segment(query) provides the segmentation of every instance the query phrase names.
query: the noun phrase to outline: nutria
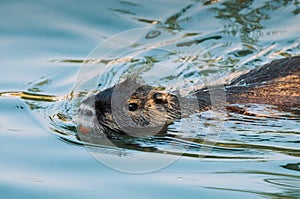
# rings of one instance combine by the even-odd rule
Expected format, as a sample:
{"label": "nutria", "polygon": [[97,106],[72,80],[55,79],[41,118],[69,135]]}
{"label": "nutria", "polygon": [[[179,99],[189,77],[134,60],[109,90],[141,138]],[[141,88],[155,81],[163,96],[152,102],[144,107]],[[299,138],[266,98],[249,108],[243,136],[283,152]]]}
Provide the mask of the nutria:
{"label": "nutria", "polygon": [[[81,106],[79,111],[79,115],[85,115],[90,118],[88,124],[84,123],[80,123],[80,131],[84,133],[90,132],[91,125],[94,131],[115,132],[119,134],[121,133],[162,132],[166,130],[166,126],[174,121],[183,117],[183,110],[190,109],[185,113],[200,111],[208,109],[211,105],[210,92],[209,88],[203,88],[194,92],[195,98],[186,98],[174,93],[168,93],[160,88],[154,87],[140,83],[134,78],[130,78],[125,81],[103,91],[85,100]],[[224,85],[226,96],[226,107],[235,104],[249,104],[249,103],[273,105],[279,107],[285,107],[300,108],[300,56],[286,58],[273,61],[271,63],[264,65],[238,77]],[[189,105],[181,108],[182,104],[187,104]]]}

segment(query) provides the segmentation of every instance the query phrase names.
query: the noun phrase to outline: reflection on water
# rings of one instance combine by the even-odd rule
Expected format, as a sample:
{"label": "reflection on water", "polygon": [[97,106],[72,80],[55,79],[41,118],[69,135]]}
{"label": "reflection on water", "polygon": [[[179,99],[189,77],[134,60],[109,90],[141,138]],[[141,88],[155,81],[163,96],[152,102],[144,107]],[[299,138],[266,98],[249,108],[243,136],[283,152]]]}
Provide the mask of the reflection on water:
{"label": "reflection on water", "polygon": [[[29,115],[46,129],[53,133],[52,137],[59,137],[61,150],[45,159],[39,160],[44,164],[49,164],[57,158],[67,160],[61,168],[47,167],[49,171],[63,173],[68,184],[72,178],[67,172],[77,155],[72,155],[72,150],[77,151],[83,145],[88,145],[97,153],[104,154],[107,159],[129,159],[144,153],[149,160],[158,161],[161,156],[167,159],[179,155],[183,157],[168,168],[152,174],[130,177],[120,174],[109,173],[96,179],[92,177],[100,170],[96,166],[86,173],[79,169],[74,172],[93,180],[94,184],[88,184],[96,190],[106,192],[105,188],[99,188],[103,178],[120,190],[119,194],[109,192],[114,196],[129,195],[127,181],[135,188],[146,182],[148,187],[139,187],[144,191],[151,186],[161,194],[148,194],[154,197],[164,197],[162,188],[167,189],[171,196],[179,189],[185,190],[186,195],[192,198],[201,194],[205,198],[224,198],[223,192],[229,198],[299,198],[300,160],[299,135],[300,109],[282,110],[267,106],[252,105],[244,108],[257,116],[226,113],[226,119],[220,137],[210,143],[204,140],[208,128],[213,126],[215,121],[208,112],[186,118],[190,125],[186,126],[183,131],[176,131],[178,122],[170,126],[167,135],[132,139],[125,136],[112,138],[115,147],[108,146],[100,139],[93,143],[86,143],[78,138],[73,118],[74,114],[72,107],[74,94],[71,90],[79,66],[85,61],[83,57],[101,40],[128,28],[149,26],[171,31],[180,31],[186,37],[192,38],[193,42],[184,42],[180,44],[187,47],[195,45],[201,46],[206,52],[199,56],[193,56],[191,61],[209,81],[215,81],[217,77],[228,77],[234,73],[254,68],[275,59],[299,55],[299,29],[297,25],[300,21],[299,13],[300,9],[298,1],[279,0],[273,1],[238,0],[234,1],[194,1],[166,3],[154,2],[150,4],[146,1],[108,1],[99,6],[86,5],[81,11],[72,3],[48,3],[49,8],[42,5],[30,8],[30,2],[24,9],[40,9],[56,15],[55,22],[42,14],[40,19],[36,19],[36,28],[31,26],[22,30],[13,24],[21,19],[12,17],[0,25],[3,30],[0,37],[4,49],[9,58],[1,58],[4,63],[11,63],[17,70],[3,67],[2,80],[0,87],[0,123],[1,145],[10,150],[9,155],[2,154],[4,164],[0,166],[4,170],[8,171],[9,175],[2,173],[0,182],[6,190],[18,189],[21,181],[18,177],[10,178],[18,164],[33,169],[31,176],[38,176],[41,170],[25,160],[12,160],[13,156],[24,153],[16,148],[28,149],[29,159],[38,162],[35,158],[34,137],[24,137],[29,126],[24,120],[13,128],[6,126],[15,124],[16,111],[30,110]],[[61,26],[65,31],[64,41],[54,43],[63,50],[55,52],[53,42],[57,36],[52,31],[61,30]],[[18,3],[3,3],[3,8],[22,10],[22,6]],[[53,25],[53,30],[41,40],[44,31],[50,31],[43,25],[46,21]],[[52,150],[52,144],[36,144],[45,153]],[[203,146],[213,147],[209,154],[200,154]],[[23,104],[9,106],[9,102],[16,99],[22,99]],[[71,188],[62,184],[60,195]],[[38,37],[43,49],[30,45],[37,42]],[[111,176],[118,178],[124,185],[111,180]],[[24,20],[32,20],[33,16],[24,14]],[[183,57],[188,57],[190,52],[178,52]],[[50,183],[45,180],[45,184],[55,188],[54,181]],[[68,24],[60,24],[56,19],[66,20]],[[104,19],[112,22],[111,26],[100,21]],[[28,49],[28,54],[20,52],[21,47]],[[114,60],[101,60],[104,65]],[[22,193],[26,193],[27,187],[22,185]],[[14,191],[7,191],[7,198],[11,196]],[[82,155],[80,156],[89,163],[93,162]],[[79,46],[87,51],[75,51]],[[70,150],[69,154],[60,154],[64,150]],[[98,18],[99,7],[104,10]],[[11,58],[18,55],[20,62]],[[195,193],[190,187],[199,187]],[[68,144],[76,147],[71,149],[67,148]],[[11,143],[15,148],[10,147],[5,143]],[[16,143],[12,142],[17,138],[21,139]],[[40,182],[40,180],[29,178],[33,181]],[[30,82],[43,76],[40,80]],[[15,79],[21,80],[19,85]],[[85,167],[87,163],[80,162]],[[85,17],[79,19],[80,14]],[[80,40],[84,42],[75,43]]]}

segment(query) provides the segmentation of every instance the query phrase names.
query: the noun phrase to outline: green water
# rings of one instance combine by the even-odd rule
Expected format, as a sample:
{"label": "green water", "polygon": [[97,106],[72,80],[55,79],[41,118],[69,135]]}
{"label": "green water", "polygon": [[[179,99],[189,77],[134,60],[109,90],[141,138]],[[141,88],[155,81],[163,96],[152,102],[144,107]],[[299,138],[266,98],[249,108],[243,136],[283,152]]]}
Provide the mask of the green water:
{"label": "green water", "polygon": [[[159,31],[166,30],[175,35],[183,35],[197,42],[205,51],[191,62],[210,81],[238,72],[254,68],[278,58],[300,55],[300,14],[300,1],[237,1],[110,1],[0,1],[0,57],[1,61],[0,97],[0,198],[169,198],[300,198],[300,149],[299,144],[300,122],[299,109],[286,111],[254,105],[249,107],[249,111],[269,117],[254,117],[237,114],[228,114],[217,137],[211,137],[210,143],[203,143],[203,137],[207,131],[207,126],[213,126],[215,121],[210,119],[209,113],[202,115],[201,120],[194,123],[193,117],[177,135],[175,142],[170,142],[167,138],[143,139],[134,141],[134,147],[112,148],[98,145],[88,148],[78,139],[73,121],[73,112],[74,89],[82,72],[83,62],[98,44],[116,34],[136,28],[152,28]],[[132,41],[139,34],[122,38],[133,44],[127,48],[134,51],[140,40]],[[199,154],[202,144],[207,144],[211,149],[207,155]],[[117,81],[117,75],[105,79],[104,83]],[[148,151],[153,148],[165,153],[154,153]],[[179,55],[183,57],[191,54],[186,51]],[[135,171],[149,171],[134,175]],[[160,170],[157,165],[164,165]],[[187,151],[186,145],[191,146]],[[161,62],[165,61],[163,56]]]}

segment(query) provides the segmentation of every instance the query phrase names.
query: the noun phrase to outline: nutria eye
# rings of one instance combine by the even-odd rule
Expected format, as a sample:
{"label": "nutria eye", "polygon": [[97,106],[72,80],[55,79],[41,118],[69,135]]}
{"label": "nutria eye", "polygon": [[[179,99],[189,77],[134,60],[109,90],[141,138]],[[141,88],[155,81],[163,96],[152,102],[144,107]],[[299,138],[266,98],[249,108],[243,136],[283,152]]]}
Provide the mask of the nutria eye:
{"label": "nutria eye", "polygon": [[138,106],[136,103],[132,103],[128,104],[128,109],[129,111],[133,111],[137,110]]}

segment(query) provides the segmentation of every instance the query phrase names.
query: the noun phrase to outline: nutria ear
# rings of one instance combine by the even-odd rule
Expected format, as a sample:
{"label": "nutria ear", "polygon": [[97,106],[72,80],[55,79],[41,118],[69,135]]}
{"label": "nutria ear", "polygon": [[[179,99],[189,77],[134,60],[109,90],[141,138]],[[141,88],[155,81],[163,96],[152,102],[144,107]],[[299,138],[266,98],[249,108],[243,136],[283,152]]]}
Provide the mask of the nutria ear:
{"label": "nutria ear", "polygon": [[168,98],[169,94],[165,93],[155,92],[152,96],[152,98],[156,104],[161,104],[168,103]]}
{"label": "nutria ear", "polygon": [[157,92],[153,94],[152,99],[157,100],[157,99],[161,99],[162,97],[162,93]]}

